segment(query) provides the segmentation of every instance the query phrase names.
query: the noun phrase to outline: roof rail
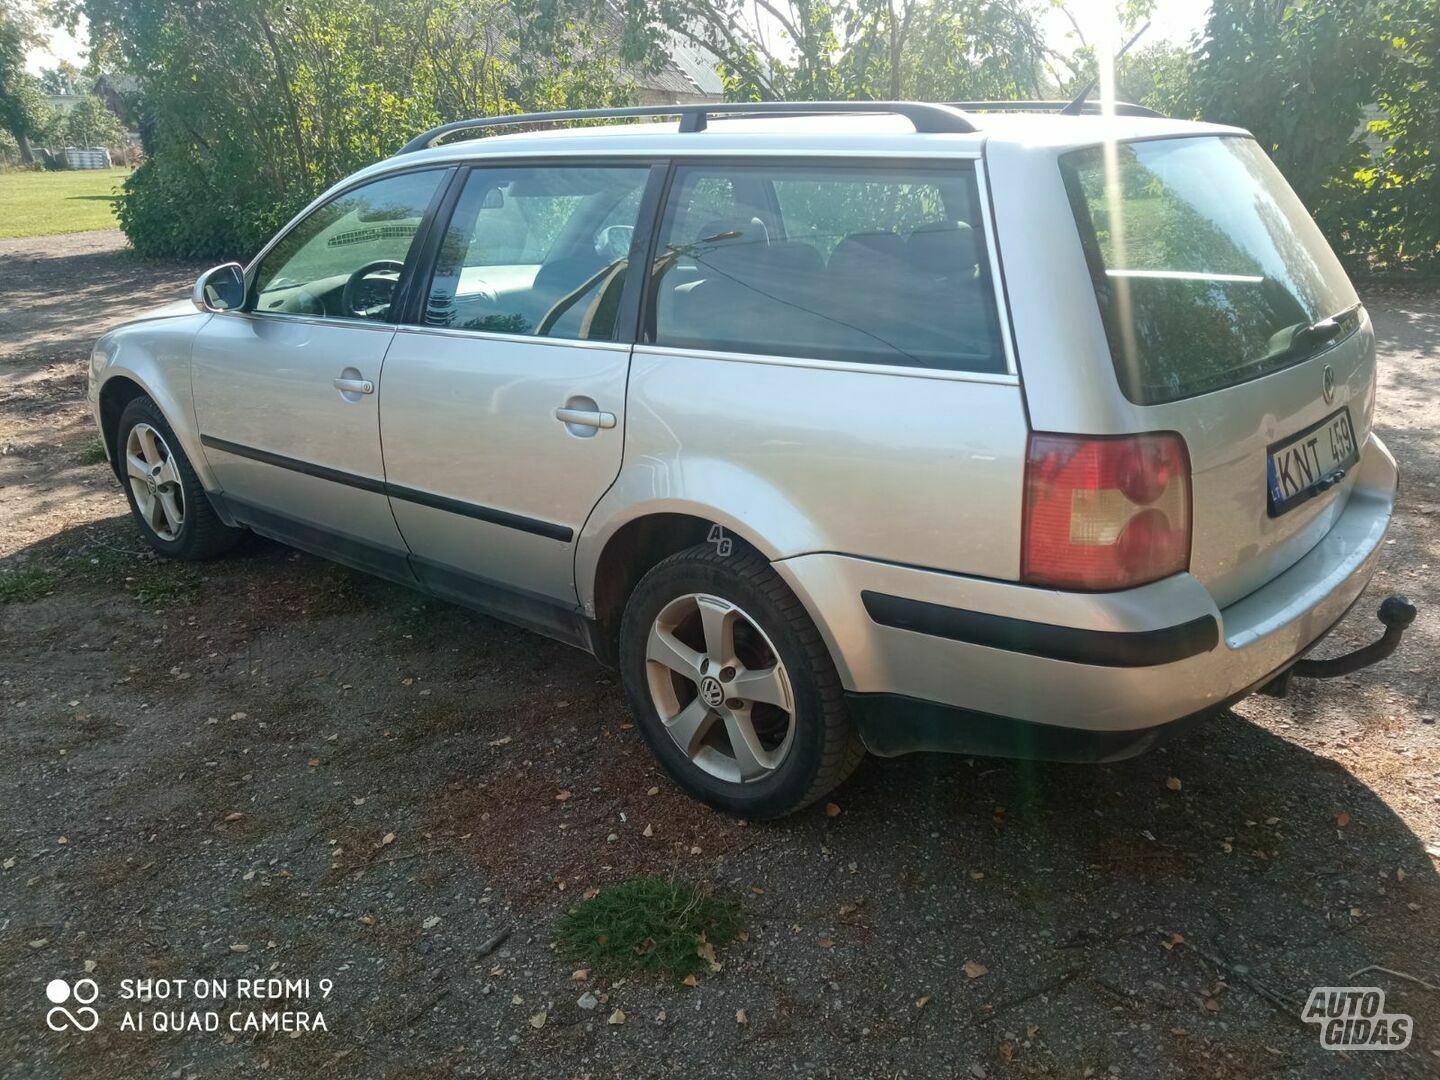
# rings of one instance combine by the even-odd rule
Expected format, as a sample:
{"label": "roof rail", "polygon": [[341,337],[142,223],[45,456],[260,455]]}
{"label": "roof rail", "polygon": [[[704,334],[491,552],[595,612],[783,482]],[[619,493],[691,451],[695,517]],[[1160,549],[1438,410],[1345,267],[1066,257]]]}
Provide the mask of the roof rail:
{"label": "roof rail", "polygon": [[796,117],[824,114],[896,114],[911,120],[917,133],[971,133],[977,130],[974,124],[953,106],[924,102],[847,101],[787,102],[766,101],[672,105],[651,105],[554,111],[462,120],[438,126],[410,140],[398,153],[404,154],[427,148],[444,136],[463,131],[476,131],[496,127],[583,120],[677,116],[681,133],[705,131],[709,117],[715,115]]}
{"label": "roof rail", "polygon": [[[982,101],[948,102],[948,106],[967,112],[1044,112],[1071,115],[1081,112],[1088,115],[1100,114],[1103,110],[1101,101],[1087,100],[1077,109],[1067,112],[1075,103],[1069,101],[1055,100],[1018,100],[1014,101]],[[1118,101],[1113,104],[1115,115],[1164,118],[1164,114],[1139,104]]]}

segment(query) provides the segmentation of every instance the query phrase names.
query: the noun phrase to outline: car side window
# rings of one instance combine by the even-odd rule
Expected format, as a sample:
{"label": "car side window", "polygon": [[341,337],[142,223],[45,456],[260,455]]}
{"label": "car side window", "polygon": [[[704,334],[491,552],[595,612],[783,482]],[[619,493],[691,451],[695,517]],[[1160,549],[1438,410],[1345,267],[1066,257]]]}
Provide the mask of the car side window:
{"label": "car side window", "polygon": [[493,333],[573,339],[609,340],[613,334],[641,198],[649,173],[649,165],[602,167],[556,165],[472,169],[441,241],[423,316],[425,325]]}
{"label": "car side window", "polygon": [[434,169],[390,176],[347,191],[318,208],[286,234],[262,259],[252,285],[252,310],[261,313],[299,314],[386,322],[398,282],[419,227],[445,176],[445,170]]}
{"label": "car side window", "polygon": [[[969,163],[944,167],[858,164],[799,166],[683,166],[677,170],[663,218],[651,281],[648,340],[661,346],[991,373],[1004,372],[1005,362],[979,216],[975,174]],[[751,207],[732,202],[729,214],[713,218],[695,209],[713,205],[718,182],[726,180],[733,191],[770,190],[767,207]]]}

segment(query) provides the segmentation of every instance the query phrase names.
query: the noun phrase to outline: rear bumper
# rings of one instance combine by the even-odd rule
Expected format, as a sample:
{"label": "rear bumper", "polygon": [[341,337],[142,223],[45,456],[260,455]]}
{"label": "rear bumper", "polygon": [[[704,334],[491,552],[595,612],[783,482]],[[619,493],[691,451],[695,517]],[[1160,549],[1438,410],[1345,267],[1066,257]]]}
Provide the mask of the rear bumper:
{"label": "rear bumper", "polygon": [[1109,760],[1138,752],[1157,741],[1164,726],[1214,712],[1264,685],[1311,649],[1358,599],[1374,572],[1393,511],[1398,476],[1392,456],[1373,435],[1365,449],[1347,504],[1329,533],[1297,563],[1252,594],[1221,610],[1201,582],[1186,573],[1126,592],[1099,594],[1066,593],[827,554],[800,556],[774,564],[811,612],[826,639],[867,742],[875,753],[890,755],[918,749],[950,749],[1075,760]]}

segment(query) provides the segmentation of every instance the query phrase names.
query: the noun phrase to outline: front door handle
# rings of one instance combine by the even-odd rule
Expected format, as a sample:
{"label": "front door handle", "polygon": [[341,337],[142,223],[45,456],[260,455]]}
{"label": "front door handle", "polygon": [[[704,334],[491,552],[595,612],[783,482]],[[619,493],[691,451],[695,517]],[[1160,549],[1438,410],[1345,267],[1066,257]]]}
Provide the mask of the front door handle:
{"label": "front door handle", "polygon": [[343,392],[363,394],[370,394],[374,392],[374,385],[372,381],[361,378],[352,378],[338,377],[333,380],[334,387]]}
{"label": "front door handle", "polygon": [[615,414],[607,411],[591,410],[561,407],[556,409],[555,414],[556,419],[566,424],[601,429],[611,429],[615,427],[617,422]]}

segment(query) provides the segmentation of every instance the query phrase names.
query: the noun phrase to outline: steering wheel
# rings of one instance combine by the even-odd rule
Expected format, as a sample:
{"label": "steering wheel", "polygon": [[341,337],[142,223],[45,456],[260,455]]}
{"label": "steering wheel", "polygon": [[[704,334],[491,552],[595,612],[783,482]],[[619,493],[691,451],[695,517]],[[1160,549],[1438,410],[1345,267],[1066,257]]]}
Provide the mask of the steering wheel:
{"label": "steering wheel", "polygon": [[[342,315],[365,318],[373,317],[379,309],[388,307],[404,263],[389,259],[379,259],[363,265],[350,274],[345,283],[341,297]],[[395,279],[387,280],[384,295],[366,296],[367,279],[383,271],[393,272]]]}

